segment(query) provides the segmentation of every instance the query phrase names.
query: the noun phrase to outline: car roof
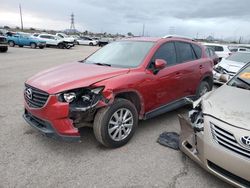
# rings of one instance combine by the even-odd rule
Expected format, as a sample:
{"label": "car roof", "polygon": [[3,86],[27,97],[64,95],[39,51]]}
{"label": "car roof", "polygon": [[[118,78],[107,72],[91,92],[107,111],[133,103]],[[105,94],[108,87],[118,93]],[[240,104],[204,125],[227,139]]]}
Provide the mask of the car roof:
{"label": "car roof", "polygon": [[138,41],[153,42],[157,42],[162,40],[167,41],[169,39],[173,39],[187,41],[185,42],[195,41],[190,38],[183,37],[179,36],[172,36],[168,35],[170,36],[160,37],[134,37],[122,39],[122,40],[131,41]]}

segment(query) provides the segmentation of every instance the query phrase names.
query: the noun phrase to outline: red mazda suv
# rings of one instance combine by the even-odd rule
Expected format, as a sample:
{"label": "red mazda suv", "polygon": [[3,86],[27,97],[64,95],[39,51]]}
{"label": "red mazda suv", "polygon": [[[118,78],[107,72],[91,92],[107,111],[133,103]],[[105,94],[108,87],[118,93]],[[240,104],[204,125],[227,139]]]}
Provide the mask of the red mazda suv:
{"label": "red mazda suv", "polygon": [[213,88],[213,76],[212,72],[213,62],[205,53],[205,48],[191,39],[169,36],[161,38],[131,38],[111,43],[100,49],[82,61],[62,65],[46,70],[35,75],[26,81],[24,93],[25,105],[25,112],[23,116],[28,123],[46,135],[50,137],[71,141],[78,141],[80,138],[79,128],[87,126],[93,126],[95,137],[103,145],[109,147],[118,147],[127,143],[133,135],[136,129],[139,120],[145,120],[178,108],[188,103],[187,98],[197,98]]}

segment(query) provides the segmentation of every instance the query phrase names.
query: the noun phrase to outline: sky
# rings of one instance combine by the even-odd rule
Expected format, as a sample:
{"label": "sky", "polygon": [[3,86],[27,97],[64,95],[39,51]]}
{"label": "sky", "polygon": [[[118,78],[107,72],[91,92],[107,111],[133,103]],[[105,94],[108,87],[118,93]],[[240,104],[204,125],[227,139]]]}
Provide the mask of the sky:
{"label": "sky", "polygon": [[70,28],[70,15],[73,11],[75,15],[75,27],[80,31],[84,31],[116,33],[126,34],[131,31],[134,35],[141,35],[143,30],[143,23],[145,26],[144,34],[147,36],[163,36],[169,34],[185,35],[186,36],[203,38],[210,35],[220,39],[232,38],[237,40],[240,36],[250,41],[250,0],[59,0],[0,0],[0,25],[16,26],[20,27],[19,6],[21,2],[23,15],[24,27],[28,28],[32,27],[36,28],[61,30]]}

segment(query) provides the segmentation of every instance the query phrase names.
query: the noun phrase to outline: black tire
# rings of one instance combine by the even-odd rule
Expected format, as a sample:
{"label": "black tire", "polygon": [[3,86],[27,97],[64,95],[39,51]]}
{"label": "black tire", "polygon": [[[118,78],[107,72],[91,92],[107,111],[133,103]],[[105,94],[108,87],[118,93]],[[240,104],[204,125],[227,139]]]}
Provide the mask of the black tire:
{"label": "black tire", "polygon": [[18,45],[19,47],[23,47],[23,45]]}
{"label": "black tire", "polygon": [[15,46],[15,42],[13,41],[9,41],[8,43],[10,47],[14,47]]}
{"label": "black tire", "polygon": [[88,44],[91,46],[93,46],[93,43],[91,42]]}
{"label": "black tire", "polygon": [[39,46],[40,49],[43,49],[45,47],[43,46]]}
{"label": "black tire", "polygon": [[59,49],[63,49],[64,48],[64,44],[63,43],[59,43],[58,46]]}
{"label": "black tire", "polygon": [[209,85],[209,83],[205,81],[202,81],[199,86],[196,92],[196,99],[197,99],[204,95],[204,94],[212,89]]}
{"label": "black tire", "polygon": [[[98,141],[105,146],[111,148],[115,148],[120,147],[126,144],[132,137],[136,129],[138,122],[138,113],[134,105],[129,101],[125,99],[124,99],[119,98],[114,100],[113,104],[107,107],[100,109],[97,113],[94,120],[94,124],[93,127],[95,136]],[[129,111],[133,121],[132,120],[132,125],[130,130],[128,134],[124,139],[117,141],[111,138],[110,134],[109,133],[109,123],[114,114],[121,109]],[[118,129],[114,130],[117,131],[117,130]]]}
{"label": "black tire", "polygon": [[32,42],[30,45],[31,48],[34,49],[37,47],[37,44]]}
{"label": "black tire", "polygon": [[0,47],[0,52],[7,52],[8,50],[8,46],[2,46],[4,47]]}

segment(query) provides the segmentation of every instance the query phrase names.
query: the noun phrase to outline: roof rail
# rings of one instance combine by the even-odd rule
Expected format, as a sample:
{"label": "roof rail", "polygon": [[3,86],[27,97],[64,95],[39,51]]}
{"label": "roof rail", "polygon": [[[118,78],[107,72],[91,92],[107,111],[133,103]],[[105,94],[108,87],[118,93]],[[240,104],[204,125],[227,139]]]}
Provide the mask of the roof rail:
{"label": "roof rail", "polygon": [[190,37],[179,35],[167,35],[161,38],[172,38],[176,37],[177,38],[186,39],[190,40],[195,41],[195,39]]}

